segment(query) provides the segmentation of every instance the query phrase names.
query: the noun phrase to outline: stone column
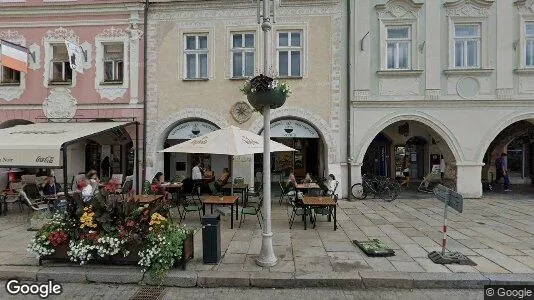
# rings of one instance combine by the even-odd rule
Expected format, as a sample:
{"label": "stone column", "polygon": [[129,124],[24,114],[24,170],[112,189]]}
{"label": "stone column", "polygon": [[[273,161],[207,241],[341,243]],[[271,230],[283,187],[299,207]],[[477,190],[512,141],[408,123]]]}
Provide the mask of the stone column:
{"label": "stone column", "polygon": [[481,174],[483,163],[463,162],[457,164],[457,192],[467,198],[478,198],[482,197],[482,193]]}

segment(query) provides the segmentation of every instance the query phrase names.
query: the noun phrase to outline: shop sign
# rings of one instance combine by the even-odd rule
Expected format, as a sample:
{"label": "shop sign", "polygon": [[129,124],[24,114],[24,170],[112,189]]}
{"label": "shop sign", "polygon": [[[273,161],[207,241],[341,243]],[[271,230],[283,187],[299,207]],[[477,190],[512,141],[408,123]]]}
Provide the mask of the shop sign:
{"label": "shop sign", "polygon": [[310,125],[304,122],[296,120],[280,120],[274,122],[270,124],[271,132],[271,137],[276,138],[319,138],[317,131]]}
{"label": "shop sign", "polygon": [[206,134],[219,129],[218,127],[209,123],[200,121],[192,121],[190,122],[186,122],[178,125],[168,134],[168,139],[183,140],[187,140],[195,138]]}

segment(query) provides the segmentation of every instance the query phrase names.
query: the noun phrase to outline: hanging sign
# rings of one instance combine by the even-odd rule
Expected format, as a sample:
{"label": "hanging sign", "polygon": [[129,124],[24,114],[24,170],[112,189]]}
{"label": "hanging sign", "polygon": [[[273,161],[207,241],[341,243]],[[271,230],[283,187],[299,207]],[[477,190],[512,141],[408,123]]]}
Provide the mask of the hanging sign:
{"label": "hanging sign", "polygon": [[304,122],[296,120],[280,120],[274,122],[270,124],[271,132],[271,137],[276,138],[319,138],[317,131],[310,125]]}
{"label": "hanging sign", "polygon": [[169,134],[167,138],[169,139],[182,140],[187,140],[198,137],[219,129],[218,127],[212,124],[206,122],[198,121],[192,121],[188,122],[182,123],[176,126]]}

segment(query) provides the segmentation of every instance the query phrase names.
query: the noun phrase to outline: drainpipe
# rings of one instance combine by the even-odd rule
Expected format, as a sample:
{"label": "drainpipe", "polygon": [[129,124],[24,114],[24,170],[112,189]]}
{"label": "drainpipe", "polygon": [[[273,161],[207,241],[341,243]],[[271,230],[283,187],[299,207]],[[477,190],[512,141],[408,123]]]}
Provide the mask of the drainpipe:
{"label": "drainpipe", "polygon": [[143,49],[144,53],[143,58],[143,116],[143,145],[142,168],[142,181],[144,182],[146,179],[146,165],[147,133],[147,50],[148,46],[147,37],[148,12],[149,6],[149,0],[145,0],[144,15],[143,38],[144,36]]}
{"label": "drainpipe", "polygon": [[346,90],[347,110],[346,108],[347,130],[346,143],[347,147],[346,152],[347,150],[347,189],[348,201],[351,201],[351,181],[352,183],[351,174],[351,166],[352,162],[351,157],[351,96],[351,72],[352,68],[351,59],[351,40],[352,42],[351,33],[351,1],[346,1],[347,9],[347,18],[346,55],[347,64],[346,85]]}

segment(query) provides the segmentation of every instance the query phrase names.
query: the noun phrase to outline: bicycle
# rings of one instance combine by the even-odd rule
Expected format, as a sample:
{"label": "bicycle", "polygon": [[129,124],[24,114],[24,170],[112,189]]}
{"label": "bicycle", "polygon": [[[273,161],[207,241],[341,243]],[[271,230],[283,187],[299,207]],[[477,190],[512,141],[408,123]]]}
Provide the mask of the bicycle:
{"label": "bicycle", "polygon": [[365,199],[369,194],[373,194],[373,198],[379,197],[383,200],[389,202],[394,201],[398,197],[400,186],[398,182],[386,177],[381,177],[371,178],[365,174],[362,179],[362,183],[358,183],[354,184],[351,188],[351,192],[354,198],[362,200]]}

